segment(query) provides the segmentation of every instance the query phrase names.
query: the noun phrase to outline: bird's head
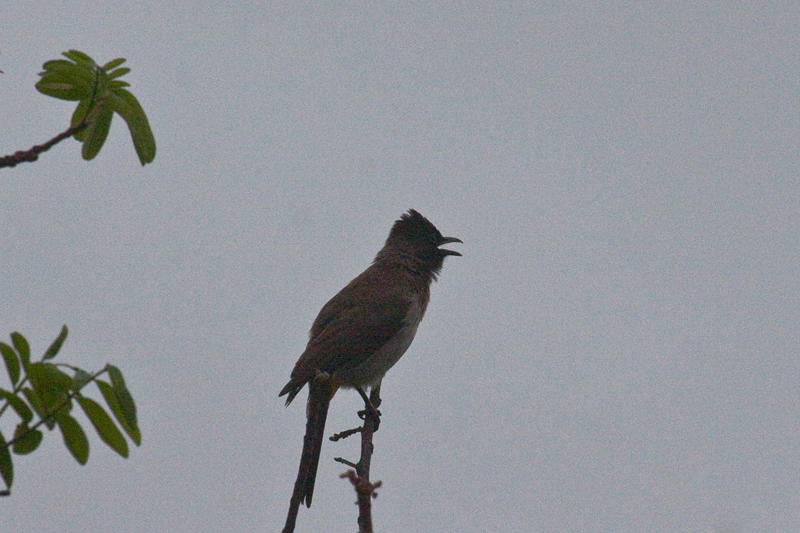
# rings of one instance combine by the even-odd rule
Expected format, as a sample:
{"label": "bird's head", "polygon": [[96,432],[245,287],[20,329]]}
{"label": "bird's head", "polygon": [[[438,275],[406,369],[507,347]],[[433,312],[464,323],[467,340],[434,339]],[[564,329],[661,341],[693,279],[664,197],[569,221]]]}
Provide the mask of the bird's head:
{"label": "bird's head", "polygon": [[411,209],[400,217],[394,224],[382,252],[397,252],[403,255],[412,255],[415,259],[423,261],[434,276],[441,270],[444,259],[447,255],[462,256],[459,252],[439,247],[449,243],[463,243],[460,239],[453,237],[444,237],[438,229],[427,219],[415,210]]}

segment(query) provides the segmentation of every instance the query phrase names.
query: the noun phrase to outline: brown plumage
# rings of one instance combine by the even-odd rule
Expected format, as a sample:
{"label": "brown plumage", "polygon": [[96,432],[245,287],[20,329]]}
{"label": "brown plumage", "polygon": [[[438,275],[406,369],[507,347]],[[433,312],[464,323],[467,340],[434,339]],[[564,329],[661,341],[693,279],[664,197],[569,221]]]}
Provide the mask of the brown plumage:
{"label": "brown plumage", "polygon": [[[410,210],[396,221],[383,248],[379,251],[370,267],[354,279],[323,307],[312,326],[307,347],[296,363],[289,381],[280,392],[280,396],[287,395],[287,406],[305,385],[309,383],[309,394],[306,433],[299,471],[292,500],[297,505],[304,503],[310,508],[329,402],[339,387],[353,388],[376,387],[384,375],[404,353],[411,343],[428,304],[431,284],[440,272],[446,255],[460,256],[459,252],[438,248],[444,244],[463,241],[452,237],[444,237],[433,224],[415,210]],[[320,372],[331,377],[323,380],[315,379]]]}

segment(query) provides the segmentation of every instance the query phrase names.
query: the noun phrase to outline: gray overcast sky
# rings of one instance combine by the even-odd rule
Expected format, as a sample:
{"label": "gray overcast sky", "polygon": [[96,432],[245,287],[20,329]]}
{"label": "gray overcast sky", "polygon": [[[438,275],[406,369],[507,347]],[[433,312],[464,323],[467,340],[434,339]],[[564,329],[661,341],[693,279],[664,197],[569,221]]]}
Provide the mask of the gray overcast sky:
{"label": "gray overcast sky", "polygon": [[[383,425],[376,437],[372,476],[385,482],[373,509],[377,532],[694,532],[795,531],[800,521],[800,285],[800,140],[800,9],[795,2],[623,2],[578,4],[443,2],[356,3],[67,0],[58,2],[4,2],[0,8],[0,152],[7,154],[42,142],[65,128],[74,105],[42,96],[33,89],[42,63],[73,47],[103,62],[124,55],[132,71],[126,78],[148,114],[159,146],[155,163],[139,167],[124,123],[117,119],[98,159],[84,163],[73,140],[0,176],[0,335],[21,330],[41,354],[65,322],[72,329],[61,358],[92,370],[110,361],[120,366],[137,401],[144,444],[123,461],[92,434],[89,463],[79,468],[55,431],[36,454],[17,458],[13,497],[0,500],[0,529],[68,531],[278,531],[284,520],[302,443],[305,398],[286,409],[278,397],[320,306],[370,263],[396,217],[413,206],[447,234],[463,238],[462,257],[447,260],[414,345],[384,381]],[[355,496],[332,457],[356,458],[356,440],[325,444],[313,507],[299,512],[298,531],[355,531]],[[358,395],[337,394],[329,419],[329,433],[354,426]]]}

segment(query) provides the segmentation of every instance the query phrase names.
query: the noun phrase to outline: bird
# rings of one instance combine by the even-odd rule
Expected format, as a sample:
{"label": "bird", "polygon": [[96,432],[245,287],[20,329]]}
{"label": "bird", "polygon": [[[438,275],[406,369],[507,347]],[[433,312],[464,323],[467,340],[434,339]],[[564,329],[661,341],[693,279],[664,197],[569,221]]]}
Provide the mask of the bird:
{"label": "bird", "polygon": [[408,209],[393,225],[387,239],[369,267],[354,279],[324,305],[312,325],[307,345],[290,374],[290,379],[279,393],[279,397],[286,395],[287,407],[307,383],[309,388],[306,431],[301,459],[290,508],[290,516],[303,502],[310,509],[330,400],[339,388],[355,388],[366,399],[364,388],[377,389],[386,373],[404,354],[412,342],[428,305],[431,285],[438,278],[446,256],[461,256],[460,252],[439,248],[446,244],[464,242],[454,237],[445,237],[429,220],[413,209]]}

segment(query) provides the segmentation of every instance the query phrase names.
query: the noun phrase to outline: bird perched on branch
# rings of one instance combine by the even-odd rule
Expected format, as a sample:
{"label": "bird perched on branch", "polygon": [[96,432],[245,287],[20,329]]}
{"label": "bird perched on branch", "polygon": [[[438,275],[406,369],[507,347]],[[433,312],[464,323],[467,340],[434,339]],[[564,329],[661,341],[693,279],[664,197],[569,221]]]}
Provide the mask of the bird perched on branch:
{"label": "bird perched on branch", "polygon": [[412,208],[395,222],[385,243],[370,266],[324,305],[312,326],[307,346],[295,365],[289,381],[278,396],[287,395],[286,406],[290,403],[305,385],[309,385],[306,432],[300,465],[290,508],[290,519],[302,502],[310,508],[330,400],[339,387],[358,389],[365,398],[364,387],[377,388],[385,374],[407,350],[425,313],[430,294],[430,286],[442,269],[445,256],[461,256],[458,252],[440,248],[444,244],[463,242],[458,238],[444,237],[434,225]]}

